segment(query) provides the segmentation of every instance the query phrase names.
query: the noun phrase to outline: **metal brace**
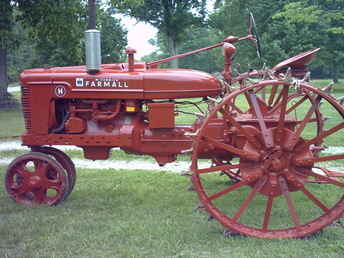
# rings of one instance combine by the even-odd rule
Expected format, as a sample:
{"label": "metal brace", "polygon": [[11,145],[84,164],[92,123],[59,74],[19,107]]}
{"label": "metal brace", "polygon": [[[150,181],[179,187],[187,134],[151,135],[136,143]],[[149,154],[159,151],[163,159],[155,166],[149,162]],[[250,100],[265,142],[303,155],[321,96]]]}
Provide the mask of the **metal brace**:
{"label": "metal brace", "polygon": [[218,104],[222,101],[220,100],[218,100],[208,96],[207,98],[211,101],[213,101],[213,102]]}

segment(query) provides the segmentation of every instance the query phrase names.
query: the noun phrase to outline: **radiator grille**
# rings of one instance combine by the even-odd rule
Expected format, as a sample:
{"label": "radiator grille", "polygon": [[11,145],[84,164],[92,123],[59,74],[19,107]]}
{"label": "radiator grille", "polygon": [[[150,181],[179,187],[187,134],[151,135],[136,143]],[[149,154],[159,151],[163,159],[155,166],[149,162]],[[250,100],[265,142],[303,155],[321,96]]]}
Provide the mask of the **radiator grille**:
{"label": "radiator grille", "polygon": [[25,127],[28,133],[30,133],[32,128],[31,120],[32,118],[31,99],[31,88],[26,86],[22,85],[21,89],[22,93],[22,109],[25,123]]}

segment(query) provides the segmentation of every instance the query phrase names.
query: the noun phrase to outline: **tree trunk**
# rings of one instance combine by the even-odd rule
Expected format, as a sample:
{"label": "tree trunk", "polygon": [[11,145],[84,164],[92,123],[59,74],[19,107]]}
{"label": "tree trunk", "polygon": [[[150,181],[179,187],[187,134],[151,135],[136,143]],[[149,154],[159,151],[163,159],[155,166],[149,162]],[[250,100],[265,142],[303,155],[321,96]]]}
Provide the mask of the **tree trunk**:
{"label": "tree trunk", "polygon": [[[177,46],[176,41],[172,36],[167,35],[168,44],[169,54],[172,56],[174,56],[178,54]],[[179,60],[177,59],[170,62],[171,63],[171,67],[174,68],[178,68],[178,63],[180,62],[178,62]]]}
{"label": "tree trunk", "polygon": [[337,77],[339,77],[337,72],[336,69],[333,73],[332,78],[334,83],[338,83],[339,82],[339,78]]}
{"label": "tree trunk", "polygon": [[96,29],[96,0],[88,0],[88,29]]}
{"label": "tree trunk", "polygon": [[7,91],[8,82],[7,77],[7,50],[2,48],[0,48],[0,105],[1,107],[6,106],[8,99],[7,101],[8,96]]}

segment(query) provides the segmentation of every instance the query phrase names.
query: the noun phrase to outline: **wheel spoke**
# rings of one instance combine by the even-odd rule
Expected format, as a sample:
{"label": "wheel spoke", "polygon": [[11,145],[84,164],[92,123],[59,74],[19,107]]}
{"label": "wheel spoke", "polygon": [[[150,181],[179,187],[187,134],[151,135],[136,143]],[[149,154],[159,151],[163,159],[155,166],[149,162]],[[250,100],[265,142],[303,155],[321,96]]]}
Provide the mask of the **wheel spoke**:
{"label": "wheel spoke", "polygon": [[35,189],[34,191],[32,191],[35,197],[35,200],[39,202],[37,203],[43,203],[46,199],[46,189],[40,188]]}
{"label": "wheel spoke", "polygon": [[308,98],[307,96],[303,96],[300,100],[291,106],[286,112],[286,114],[288,114],[298,107],[300,105]]}
{"label": "wheel spoke", "polygon": [[344,155],[343,154],[341,155],[333,155],[329,156],[317,157],[312,159],[312,162],[316,163],[321,162],[331,161],[340,159],[344,159]]}
{"label": "wheel spoke", "polygon": [[[270,109],[267,113],[268,116],[273,114],[278,110],[280,109],[283,103],[284,102],[280,101]],[[301,96],[302,96],[304,95],[296,94],[291,94],[293,95],[288,95],[287,102],[293,99],[294,98]],[[287,111],[287,107],[285,113],[288,114],[289,108]],[[280,92],[283,93],[283,90]]]}
{"label": "wheel spoke", "polygon": [[325,212],[328,212],[329,209],[317,198],[310,192],[304,187],[301,188],[301,189],[304,194],[315,204]]}
{"label": "wheel spoke", "polygon": [[23,183],[14,188],[11,187],[14,192],[14,194],[18,196],[19,195],[21,195],[27,192],[30,192],[31,190],[30,186],[27,184],[28,183],[24,181]]}
{"label": "wheel spoke", "polygon": [[220,165],[207,168],[199,169],[197,171],[198,174],[210,173],[215,172],[226,170],[234,169],[238,169],[240,167],[239,164],[234,165],[228,164],[226,165]]}
{"label": "wheel spoke", "polygon": [[60,180],[47,180],[46,183],[46,189],[52,188],[57,190],[58,189],[61,187],[62,183]]}
{"label": "wheel spoke", "polygon": [[287,103],[288,103],[288,95],[289,85],[284,85],[282,90],[280,96],[282,96],[280,111],[279,118],[278,122],[277,127],[275,138],[277,144],[281,144],[283,138],[284,128],[285,119]]}
{"label": "wheel spoke", "polygon": [[272,105],[275,106],[279,103],[282,97],[283,93],[283,88],[279,93],[276,99],[273,103]]}
{"label": "wheel spoke", "polygon": [[241,114],[245,113],[239,108],[231,101],[227,104],[230,106],[236,111]]}
{"label": "wheel spoke", "polygon": [[38,166],[36,166],[36,172],[40,177],[45,178],[46,178],[46,175],[48,170],[49,164],[43,161],[40,161],[38,164]]}
{"label": "wheel spoke", "polygon": [[254,180],[249,180],[251,181],[242,181],[228,187],[208,197],[208,200],[211,201],[220,197],[241,187],[247,185]]}
{"label": "wheel spoke", "polygon": [[312,139],[308,140],[303,144],[301,146],[297,148],[297,151],[301,151],[300,150],[309,148],[310,145],[319,143],[320,142],[325,138],[335,133],[343,128],[344,128],[344,121],[336,126],[326,131],[324,131],[320,134]]}
{"label": "wheel spoke", "polygon": [[321,180],[325,180],[327,182],[331,184],[336,185],[340,187],[344,187],[344,183],[343,183],[339,181],[326,176],[320,175],[316,173],[308,171],[306,173],[310,176],[316,177],[317,178]]}
{"label": "wheel spoke", "polygon": [[32,175],[32,173],[27,171],[26,169],[22,168],[17,168],[16,171],[16,173],[23,177],[24,179],[24,180]]}
{"label": "wheel spoke", "polygon": [[283,97],[281,101],[280,114],[280,115],[277,128],[279,129],[277,130],[283,130],[284,126],[286,111],[288,100],[288,95],[289,85],[284,85],[283,90],[282,88],[281,94]]}
{"label": "wheel spoke", "polygon": [[286,200],[289,212],[292,218],[292,220],[296,228],[299,228],[300,226],[300,220],[296,210],[289,192],[287,184],[284,178],[280,177],[279,176],[279,181],[281,190]]}
{"label": "wheel spoke", "polygon": [[246,210],[253,199],[256,195],[259,190],[263,187],[266,181],[266,178],[263,178],[257,182],[254,187],[249,194],[245,200],[241,205],[239,209],[233,217],[232,220],[237,221]]}
{"label": "wheel spoke", "polygon": [[260,157],[259,153],[246,151],[233,147],[227,144],[222,143],[219,141],[211,137],[207,136],[203,136],[203,138],[215,147],[225,150],[232,153],[236,154],[241,157],[247,159],[255,161],[258,161]]}
{"label": "wheel spoke", "polygon": [[253,110],[253,107],[250,99],[249,94],[246,90],[244,93],[244,97],[245,96],[248,106],[249,104],[249,109]]}
{"label": "wheel spoke", "polygon": [[342,172],[338,172],[329,170],[325,168],[319,167],[313,167],[321,170],[328,176],[331,177],[344,177],[344,173]]}
{"label": "wheel spoke", "polygon": [[315,100],[302,121],[298,126],[296,131],[292,139],[290,139],[287,145],[290,150],[292,150],[296,144],[298,142],[301,135],[307,124],[310,123],[311,118],[316,109],[319,105],[321,99],[322,99],[319,95]]}
{"label": "wheel spoke", "polygon": [[262,229],[266,231],[267,229],[268,231],[268,227],[270,222],[271,213],[274,197],[269,195],[267,202],[265,211],[264,216],[263,224]]}
{"label": "wheel spoke", "polygon": [[271,93],[269,97],[268,104],[269,107],[273,106],[272,105],[277,91],[278,85],[274,85],[273,87],[272,85]]}
{"label": "wheel spoke", "polygon": [[260,127],[264,142],[264,143],[267,148],[271,148],[274,144],[273,139],[271,132],[267,129],[262,112],[258,103],[256,95],[251,93],[249,94],[252,105]]}

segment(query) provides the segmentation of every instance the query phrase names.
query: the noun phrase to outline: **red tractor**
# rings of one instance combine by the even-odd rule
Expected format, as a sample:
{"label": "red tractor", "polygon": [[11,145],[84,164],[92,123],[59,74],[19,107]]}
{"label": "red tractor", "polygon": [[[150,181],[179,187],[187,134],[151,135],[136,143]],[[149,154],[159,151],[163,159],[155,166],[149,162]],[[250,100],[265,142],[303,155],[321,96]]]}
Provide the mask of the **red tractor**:
{"label": "red tractor", "polygon": [[[232,36],[213,46],[150,63],[134,62],[135,49],[127,49],[128,62],[100,65],[99,31],[91,30],[86,32],[86,66],[57,67],[25,70],[21,75],[22,105],[26,131],[22,136],[22,144],[29,147],[33,151],[16,158],[9,166],[6,173],[5,184],[9,196],[17,202],[28,205],[42,204],[55,205],[66,199],[75,185],[76,173],[72,160],[63,152],[50,146],[57,145],[76,145],[83,149],[85,158],[93,160],[104,160],[108,158],[111,148],[118,147],[129,153],[153,156],[160,166],[175,161],[178,154],[191,153],[190,173],[183,173],[190,177],[203,209],[226,228],[229,233],[265,238],[292,238],[308,236],[339,219],[344,213],[343,172],[334,169],[343,164],[344,155],[330,153],[324,144],[334,144],[343,133],[344,109],[336,99],[327,93],[330,87],[319,89],[309,84],[309,74],[306,67],[319,49],[310,50],[282,62],[271,69],[254,70],[234,76],[232,70],[232,59],[236,51],[235,45],[248,39],[259,45],[258,37],[251,31],[248,36],[240,38]],[[222,46],[224,53],[224,63],[223,80],[204,72],[184,69],[158,69],[161,63]],[[194,124],[180,125],[175,123],[176,105],[190,104],[199,109]],[[323,112],[328,106],[332,115],[340,118],[330,122]],[[201,98],[202,106],[207,105],[207,111],[202,110],[195,98]]]}

